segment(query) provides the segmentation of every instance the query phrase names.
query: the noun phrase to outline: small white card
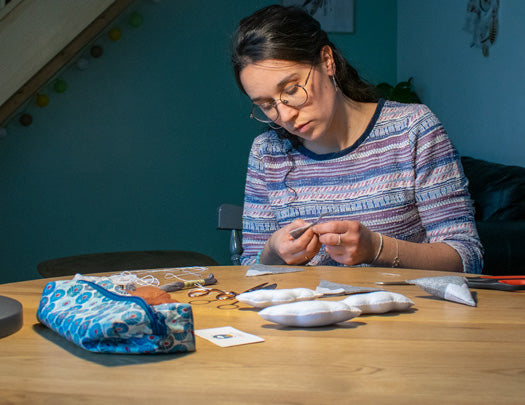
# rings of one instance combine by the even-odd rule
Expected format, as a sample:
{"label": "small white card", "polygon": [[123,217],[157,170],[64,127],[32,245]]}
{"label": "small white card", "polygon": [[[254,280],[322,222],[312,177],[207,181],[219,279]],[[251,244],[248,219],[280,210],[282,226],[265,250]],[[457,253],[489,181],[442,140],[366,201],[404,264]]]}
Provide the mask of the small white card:
{"label": "small white card", "polygon": [[198,330],[195,330],[195,334],[198,336],[208,340],[222,347],[226,347],[240,345],[262,342],[264,341],[264,339],[255,335],[249,334],[241,331],[229,326],[222,327]]}

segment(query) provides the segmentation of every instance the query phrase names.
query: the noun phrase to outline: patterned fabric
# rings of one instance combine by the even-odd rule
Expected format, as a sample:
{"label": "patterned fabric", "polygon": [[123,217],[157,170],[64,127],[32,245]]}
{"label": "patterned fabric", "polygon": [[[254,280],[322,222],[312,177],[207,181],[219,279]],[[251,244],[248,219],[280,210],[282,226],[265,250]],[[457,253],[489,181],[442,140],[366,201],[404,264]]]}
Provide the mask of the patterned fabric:
{"label": "patterned fabric", "polygon": [[[358,220],[370,229],[401,240],[423,243],[444,242],[453,247],[462,259],[464,272],[480,274],[482,267],[482,249],[475,225],[472,207],[459,157],[437,117],[425,105],[405,104],[381,100],[378,104],[375,114],[364,133],[354,145],[340,152],[318,155],[301,146],[294,148],[288,140],[279,139],[275,131],[271,130],[260,135],[253,142],[248,164],[243,219],[243,246],[242,265],[252,264],[272,233],[298,218],[311,222],[323,212],[330,213],[322,220]],[[323,249],[310,261],[311,265],[341,265],[330,258]]]}
{"label": "patterned fabric", "polygon": [[128,295],[108,278],[100,278],[100,281],[94,282],[82,280],[76,281],[70,280],[49,282],[44,289],[37,313],[38,320],[64,337],[87,350],[95,352],[133,354],[148,353],[186,352],[195,350],[193,317],[190,304],[174,303],[150,306],[141,298]]}

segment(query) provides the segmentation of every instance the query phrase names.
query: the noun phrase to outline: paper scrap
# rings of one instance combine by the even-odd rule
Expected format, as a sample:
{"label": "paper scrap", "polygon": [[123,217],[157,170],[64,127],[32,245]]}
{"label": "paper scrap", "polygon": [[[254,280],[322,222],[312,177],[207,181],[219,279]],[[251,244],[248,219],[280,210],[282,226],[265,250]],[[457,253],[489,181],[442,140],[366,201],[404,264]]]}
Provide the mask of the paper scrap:
{"label": "paper scrap", "polygon": [[207,329],[195,330],[195,334],[221,347],[227,347],[255,343],[264,342],[263,338],[241,331],[229,326],[224,327],[220,327]]}
{"label": "paper scrap", "polygon": [[252,264],[246,272],[246,276],[257,276],[271,274],[287,273],[305,271],[301,268],[291,267],[283,267],[266,265],[256,263],[258,264]]}

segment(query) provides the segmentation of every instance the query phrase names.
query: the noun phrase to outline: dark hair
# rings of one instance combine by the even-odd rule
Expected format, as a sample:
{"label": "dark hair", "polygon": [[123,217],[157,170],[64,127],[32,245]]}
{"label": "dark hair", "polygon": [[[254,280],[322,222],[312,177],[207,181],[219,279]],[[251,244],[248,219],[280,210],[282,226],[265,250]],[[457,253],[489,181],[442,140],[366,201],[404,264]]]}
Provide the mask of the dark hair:
{"label": "dark hair", "polygon": [[[325,45],[331,46],[336,70],[335,79],[344,95],[355,101],[362,102],[374,102],[378,100],[375,88],[361,79],[356,69],[349,64],[342,54],[328,38],[327,33],[321,29],[320,23],[304,10],[297,7],[286,7],[279,5],[272,5],[261,9],[241,20],[232,40],[231,58],[238,87],[245,93],[240,77],[240,73],[247,65],[269,59],[282,60],[308,64],[317,64],[321,62],[321,51]],[[281,140],[288,139],[295,149],[301,144],[301,139],[282,128],[274,129]],[[291,167],[285,177],[284,181],[295,167],[295,163],[292,157]],[[291,188],[296,196],[295,190]]]}
{"label": "dark hair", "polygon": [[335,63],[336,72],[335,78],[339,87],[346,96],[355,101],[364,102],[372,102],[378,99],[375,88],[361,79],[356,69],[349,64],[342,54],[328,38],[326,32],[322,30],[320,23],[305,11],[297,7],[286,7],[279,5],[270,5],[241,20],[233,39],[231,57],[237,83],[240,89],[245,92],[240,79],[240,71],[249,64],[268,59],[284,60],[310,64],[316,64],[320,62],[322,48],[327,45],[331,47]]}

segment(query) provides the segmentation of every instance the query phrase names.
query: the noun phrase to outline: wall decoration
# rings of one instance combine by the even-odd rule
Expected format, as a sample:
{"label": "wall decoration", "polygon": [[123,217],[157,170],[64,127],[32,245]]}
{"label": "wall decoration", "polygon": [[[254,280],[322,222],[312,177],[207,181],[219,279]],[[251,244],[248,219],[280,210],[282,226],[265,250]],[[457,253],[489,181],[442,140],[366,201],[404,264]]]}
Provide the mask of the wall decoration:
{"label": "wall decoration", "polygon": [[282,0],[282,4],[285,6],[297,6],[306,10],[306,11],[320,22],[323,29],[328,32],[341,33],[354,33],[354,0]]}
{"label": "wall decoration", "polygon": [[36,94],[33,95],[2,123],[0,127],[0,140],[4,138],[8,135],[7,125],[16,119],[17,124],[27,128],[32,125],[34,121],[34,115],[31,110],[34,105],[41,108],[47,107],[50,102],[52,97],[48,91],[52,88],[56,94],[66,93],[69,84],[63,79],[59,77],[64,70],[68,69],[70,65],[74,65],[79,71],[83,71],[89,68],[90,59],[100,59],[104,54],[104,49],[101,44],[104,40],[103,34],[106,33],[109,40],[115,42],[120,40],[123,36],[123,32],[121,28],[114,25],[118,24],[123,25],[122,21],[125,17],[129,26],[133,28],[137,28],[141,26],[144,20],[142,15],[139,12],[135,11],[130,14],[127,12],[122,15],[117,17],[111,24],[113,26],[100,32],[94,39],[97,43],[88,44],[78,52],[77,59],[67,64],[46,82],[42,83]]}
{"label": "wall decoration", "polygon": [[465,23],[464,30],[472,34],[471,47],[476,47],[481,48],[484,57],[488,57],[489,53],[489,47],[494,44],[497,35],[498,27],[498,18],[499,0],[469,0],[467,7],[467,15]]}

